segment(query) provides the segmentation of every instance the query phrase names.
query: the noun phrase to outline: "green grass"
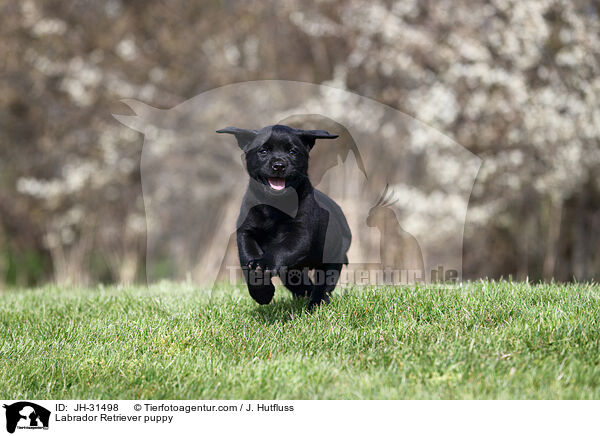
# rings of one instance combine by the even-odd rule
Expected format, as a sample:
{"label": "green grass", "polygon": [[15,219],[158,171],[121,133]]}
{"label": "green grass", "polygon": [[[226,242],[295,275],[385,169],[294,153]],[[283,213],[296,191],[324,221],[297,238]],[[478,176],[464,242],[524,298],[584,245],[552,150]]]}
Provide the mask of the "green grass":
{"label": "green grass", "polygon": [[304,301],[293,300],[285,289],[278,289],[273,303],[261,307],[252,301],[244,288],[230,288],[208,293],[188,285],[167,283],[146,287],[78,289],[45,288],[0,293],[0,398],[26,399],[135,399],[236,399],[523,399],[527,398],[578,399],[600,399],[600,285],[585,284],[532,286],[524,283],[480,282],[449,289],[431,287],[337,289],[331,303],[307,314]]}

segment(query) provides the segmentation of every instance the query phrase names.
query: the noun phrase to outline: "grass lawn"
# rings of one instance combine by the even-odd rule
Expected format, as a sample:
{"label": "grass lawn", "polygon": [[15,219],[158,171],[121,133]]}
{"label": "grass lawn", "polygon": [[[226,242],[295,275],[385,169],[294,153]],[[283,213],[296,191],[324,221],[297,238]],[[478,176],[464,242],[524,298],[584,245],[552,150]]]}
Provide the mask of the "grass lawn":
{"label": "grass lawn", "polygon": [[62,289],[54,287],[0,293],[0,399],[234,399],[544,399],[600,399],[600,286],[587,284],[533,286],[524,283],[480,282],[449,289],[430,287],[384,287],[337,290],[331,303],[307,314],[304,301],[293,300],[286,289],[278,289],[273,304],[258,307],[243,288],[227,288],[209,293],[185,284],[162,283],[149,287]]}

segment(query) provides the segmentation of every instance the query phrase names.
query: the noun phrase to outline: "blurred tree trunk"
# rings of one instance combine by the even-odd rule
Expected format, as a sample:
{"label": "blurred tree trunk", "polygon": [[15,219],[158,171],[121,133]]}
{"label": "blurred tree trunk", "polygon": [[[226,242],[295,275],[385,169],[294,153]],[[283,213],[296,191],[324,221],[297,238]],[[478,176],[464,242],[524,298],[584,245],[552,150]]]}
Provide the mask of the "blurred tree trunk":
{"label": "blurred tree trunk", "polygon": [[54,275],[54,282],[59,285],[87,285],[89,282],[89,265],[88,265],[90,250],[93,244],[93,233],[91,227],[87,226],[83,230],[81,236],[71,244],[63,244],[58,234],[54,233],[49,234],[50,238],[54,239],[49,245]]}
{"label": "blurred tree trunk", "polygon": [[6,278],[8,267],[8,258],[7,241],[5,237],[3,228],[0,225],[0,290],[5,287]]}
{"label": "blurred tree trunk", "polygon": [[575,278],[580,280],[586,278],[586,260],[588,257],[586,239],[585,225],[586,215],[585,206],[587,190],[583,190],[577,197],[575,209],[573,241],[573,246],[571,259],[572,267],[572,272]]}
{"label": "blurred tree trunk", "polygon": [[557,257],[561,226],[563,206],[563,199],[552,199],[550,203],[549,211],[548,228],[546,246],[546,250],[543,265],[543,278],[546,280],[551,280],[554,276],[556,261]]}
{"label": "blurred tree trunk", "polygon": [[[235,239],[236,222],[240,206],[237,198],[232,198],[227,201],[218,214],[217,225],[210,241],[202,247],[203,255],[200,256],[197,264],[192,274],[192,279],[202,282],[207,277],[213,277],[215,271],[219,271],[221,264],[225,258],[226,260],[233,263],[235,258],[235,264],[226,266],[239,266],[237,259],[237,243],[227,247],[225,253],[220,257],[214,254],[220,252],[219,248],[224,240]],[[235,253],[226,252],[235,249]]]}

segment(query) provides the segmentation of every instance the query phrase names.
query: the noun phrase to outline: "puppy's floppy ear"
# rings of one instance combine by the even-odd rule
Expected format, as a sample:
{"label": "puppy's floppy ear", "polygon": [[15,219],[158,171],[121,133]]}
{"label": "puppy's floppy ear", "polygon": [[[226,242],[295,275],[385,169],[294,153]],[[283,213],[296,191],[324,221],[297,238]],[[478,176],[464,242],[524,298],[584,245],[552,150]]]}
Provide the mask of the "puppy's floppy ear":
{"label": "puppy's floppy ear", "polygon": [[256,130],[243,129],[235,127],[230,126],[216,131],[218,133],[226,133],[235,135],[239,147],[244,151],[248,145],[253,142],[259,132]]}
{"label": "puppy's floppy ear", "polygon": [[335,139],[340,135],[335,134],[331,134],[327,131],[323,130],[303,130],[297,129],[296,132],[301,139],[310,149],[314,146],[316,139]]}

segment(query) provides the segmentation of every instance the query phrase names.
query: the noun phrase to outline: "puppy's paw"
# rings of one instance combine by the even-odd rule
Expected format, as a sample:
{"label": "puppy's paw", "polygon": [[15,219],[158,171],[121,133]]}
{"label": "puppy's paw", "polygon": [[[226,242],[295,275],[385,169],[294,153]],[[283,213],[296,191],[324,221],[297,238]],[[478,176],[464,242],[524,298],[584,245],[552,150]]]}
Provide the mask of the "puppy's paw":
{"label": "puppy's paw", "polygon": [[249,292],[252,298],[258,303],[262,305],[270,303],[275,293],[275,287],[270,283],[266,285],[257,285],[259,286],[248,285]]}
{"label": "puppy's paw", "polygon": [[247,265],[248,269],[252,271],[261,272],[266,272],[275,274],[277,273],[276,268],[274,268],[268,260],[264,258],[258,258],[249,261]]}
{"label": "puppy's paw", "polygon": [[311,296],[311,300],[310,298],[307,308],[310,311],[317,307],[318,306],[324,303],[328,303],[330,301],[329,296],[326,292],[323,296],[315,298],[314,296]]}
{"label": "puppy's paw", "polygon": [[247,266],[249,270],[263,271],[267,270],[267,266],[265,261],[262,257],[257,259],[253,259],[248,262]]}

